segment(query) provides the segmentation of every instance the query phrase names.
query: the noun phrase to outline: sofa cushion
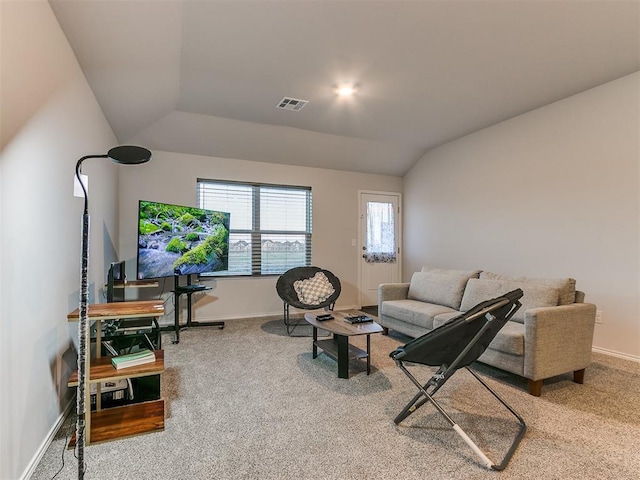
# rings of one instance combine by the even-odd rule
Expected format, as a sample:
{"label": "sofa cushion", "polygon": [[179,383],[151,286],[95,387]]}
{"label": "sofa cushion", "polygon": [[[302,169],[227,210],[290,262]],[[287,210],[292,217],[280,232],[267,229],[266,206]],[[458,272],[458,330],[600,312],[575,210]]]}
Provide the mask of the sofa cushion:
{"label": "sofa cushion", "polygon": [[434,267],[427,266],[423,266],[421,271],[424,272],[446,274],[465,277],[466,278],[478,278],[482,270],[466,270],[446,269]]}
{"label": "sofa cushion", "polygon": [[524,356],[524,339],[525,329],[523,324],[513,321],[508,321],[497,334],[488,347],[489,349],[520,356]]}
{"label": "sofa cushion", "polygon": [[454,311],[452,312],[448,312],[439,314],[434,317],[433,324],[434,329],[439,327],[447,323],[456,318],[463,313],[458,311]]}
{"label": "sofa cushion", "polygon": [[501,280],[526,284],[533,284],[542,285],[558,289],[559,293],[559,298],[558,305],[567,305],[575,302],[576,294],[576,280],[572,278],[543,278],[521,277],[512,277],[505,275],[482,271],[480,274],[480,279]]}
{"label": "sofa cushion", "polygon": [[410,284],[408,295],[409,299],[442,305],[457,310],[460,306],[465,288],[468,278],[454,275],[426,272],[415,272],[412,277]]}
{"label": "sofa cushion", "polygon": [[428,303],[416,300],[406,300],[396,300],[384,301],[382,304],[382,315],[430,330],[433,329],[433,320],[435,316],[440,314],[455,311],[445,306]]}
{"label": "sofa cushion", "polygon": [[557,306],[559,294],[557,289],[548,286],[500,280],[481,279],[469,279],[462,300],[460,310],[467,311],[479,303],[502,295],[518,288],[523,289],[523,296],[520,300],[522,306],[513,316],[511,320],[523,323],[525,311],[533,308],[544,307]]}

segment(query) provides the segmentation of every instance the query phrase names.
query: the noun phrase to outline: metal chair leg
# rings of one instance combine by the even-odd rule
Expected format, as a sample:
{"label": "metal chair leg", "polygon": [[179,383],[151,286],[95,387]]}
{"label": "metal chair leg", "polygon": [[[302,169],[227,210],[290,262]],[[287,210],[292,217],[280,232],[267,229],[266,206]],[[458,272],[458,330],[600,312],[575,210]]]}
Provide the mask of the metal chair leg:
{"label": "metal chair leg", "polygon": [[[306,326],[311,327],[304,319],[299,319],[298,321],[294,322],[291,321],[289,309],[289,304],[283,301],[283,319],[287,332],[288,336],[299,337],[311,337],[311,334],[295,335],[293,333],[297,327],[301,326],[306,328]],[[329,336],[329,333],[323,330],[324,333],[318,336],[324,337]],[[330,309],[331,311],[333,308],[333,304]]]}
{"label": "metal chair leg", "polygon": [[[519,429],[510,447],[500,463],[494,463],[471,439],[464,431],[447,413],[442,407],[433,397],[434,393],[444,384],[444,380],[440,383],[436,377],[441,373],[436,373],[424,386],[408,371],[401,361],[396,361],[396,363],[418,389],[419,391],[394,420],[394,423],[398,424],[414,412],[422,405],[427,402],[431,403],[436,409],[446,420],[454,430],[476,454],[481,460],[484,466],[493,470],[501,471],[505,468],[515,452],[527,429],[525,422],[519,414],[514,410],[469,367],[465,367],[517,420],[519,424]],[[431,392],[428,391],[429,387],[433,387]]]}

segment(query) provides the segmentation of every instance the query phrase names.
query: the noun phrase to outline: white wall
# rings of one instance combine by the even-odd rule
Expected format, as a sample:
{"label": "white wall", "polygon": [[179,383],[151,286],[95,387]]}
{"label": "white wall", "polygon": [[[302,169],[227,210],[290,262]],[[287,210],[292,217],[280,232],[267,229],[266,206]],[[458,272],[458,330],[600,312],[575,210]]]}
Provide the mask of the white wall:
{"label": "white wall", "polygon": [[[332,170],[164,152],[153,152],[153,161],[127,171],[122,170],[120,178],[120,258],[126,261],[128,278],[135,278],[137,235],[137,206],[140,199],[194,206],[196,201],[196,180],[200,178],[311,186],[313,198],[313,263],[334,272],[341,280],[342,292],[337,304],[337,308],[358,306],[358,253],[352,243],[358,233],[358,190],[401,191],[402,179],[397,177],[356,173]],[[200,320],[215,320],[282,313],[282,303],[275,291],[276,276],[263,278],[219,278],[215,289],[206,295],[201,295],[196,307],[196,317]],[[172,289],[172,280],[165,286],[165,291]],[[171,310],[171,301],[166,308]]]}
{"label": "white wall", "polygon": [[446,267],[477,268],[509,274],[545,277],[574,277],[577,281],[577,288],[586,292],[586,301],[594,303],[603,313],[604,323],[596,326],[594,347],[640,359],[640,73],[635,73],[488,128],[429,151],[405,177],[404,188],[405,210],[405,252],[404,275],[406,280],[424,264]]}
{"label": "white wall", "polygon": [[[1,62],[2,136],[0,172],[0,266],[0,325],[0,399],[0,479],[16,479],[28,476],[40,452],[74,394],[66,386],[68,376],[75,368],[76,324],[67,322],[66,314],[78,305],[82,200],[73,196],[73,175],[77,159],[88,154],[103,154],[115,143],[115,139],[47,2],[43,1],[1,3]],[[108,237],[117,238],[117,167],[105,159],[87,160],[84,171],[90,178],[91,249],[90,264],[90,283],[94,297],[104,281],[106,256],[115,254]]]}

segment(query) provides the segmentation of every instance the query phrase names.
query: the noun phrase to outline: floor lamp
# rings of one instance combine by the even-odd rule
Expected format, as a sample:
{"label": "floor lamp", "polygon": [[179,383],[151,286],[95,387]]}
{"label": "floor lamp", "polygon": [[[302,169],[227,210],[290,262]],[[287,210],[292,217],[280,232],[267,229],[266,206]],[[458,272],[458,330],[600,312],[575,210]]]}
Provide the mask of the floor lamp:
{"label": "floor lamp", "polygon": [[76,165],[76,176],[84,194],[84,208],[82,220],[81,273],[78,332],[78,359],[77,363],[78,373],[77,408],[76,441],[78,464],[78,479],[83,480],[85,469],[84,455],[85,441],[85,426],[86,406],[85,402],[86,384],[86,366],[88,319],[88,275],[89,253],[89,227],[88,196],[86,188],[81,177],[81,166],[83,161],[90,158],[108,158],[116,163],[132,165],[148,162],[151,158],[151,153],[148,149],[137,146],[119,146],[111,149],[105,155],[90,155],[80,158]]}

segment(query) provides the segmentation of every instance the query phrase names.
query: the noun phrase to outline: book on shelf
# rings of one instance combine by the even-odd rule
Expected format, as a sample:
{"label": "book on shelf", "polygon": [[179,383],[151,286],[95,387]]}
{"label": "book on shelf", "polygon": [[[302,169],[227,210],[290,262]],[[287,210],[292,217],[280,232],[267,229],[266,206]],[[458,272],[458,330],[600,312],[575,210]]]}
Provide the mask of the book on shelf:
{"label": "book on shelf", "polygon": [[111,361],[113,366],[117,369],[121,369],[153,362],[155,361],[155,353],[148,349],[144,349],[137,352],[112,357]]}

